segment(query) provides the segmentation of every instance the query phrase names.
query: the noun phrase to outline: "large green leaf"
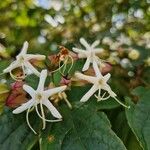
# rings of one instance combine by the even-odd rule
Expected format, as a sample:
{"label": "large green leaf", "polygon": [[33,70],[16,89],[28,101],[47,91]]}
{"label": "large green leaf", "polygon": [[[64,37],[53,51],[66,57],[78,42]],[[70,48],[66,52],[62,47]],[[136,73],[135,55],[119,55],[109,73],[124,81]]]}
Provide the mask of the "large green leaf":
{"label": "large green leaf", "polygon": [[[30,150],[38,140],[38,136],[35,136],[31,130],[29,128],[26,123],[24,114],[17,115],[13,115],[11,111],[7,109],[5,109],[5,111],[0,117],[0,149],[3,150]],[[33,124],[33,118],[31,123]],[[34,123],[38,123],[35,121],[34,121]],[[39,124],[36,124],[36,125],[37,126]]]}
{"label": "large green leaf", "polygon": [[139,99],[137,104],[135,104],[128,98],[127,100],[129,103],[131,107],[130,109],[126,109],[126,114],[129,125],[136,136],[141,145],[144,150],[150,150],[150,103],[149,99],[150,95],[150,89],[142,88],[144,87],[138,87],[140,88],[136,88],[133,92],[138,98]]}
{"label": "large green leaf", "polygon": [[69,110],[65,107],[64,106],[60,112],[62,113],[64,120],[61,122],[50,125],[42,135],[42,139],[41,148],[45,150],[100,150],[98,149],[107,150],[109,149],[114,150],[124,150],[126,149],[122,142],[115,134],[111,129],[111,126],[105,114],[96,110],[97,109],[92,109],[86,105],[83,106],[78,108],[74,110]]}

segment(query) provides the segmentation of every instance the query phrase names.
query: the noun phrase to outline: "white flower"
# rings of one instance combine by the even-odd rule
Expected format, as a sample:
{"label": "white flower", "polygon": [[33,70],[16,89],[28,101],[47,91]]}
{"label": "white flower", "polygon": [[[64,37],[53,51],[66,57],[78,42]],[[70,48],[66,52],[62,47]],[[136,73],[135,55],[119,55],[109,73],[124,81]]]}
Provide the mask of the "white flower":
{"label": "white flower", "polygon": [[[27,122],[32,131],[36,134],[36,133],[32,127],[31,126],[29,122],[28,116],[29,112],[33,106],[34,109],[34,106],[38,115],[43,121],[43,129],[45,129],[45,123],[46,121],[51,122],[61,121],[62,117],[61,115],[57,110],[52,104],[49,100],[49,97],[57,93],[61,92],[65,90],[67,86],[63,86],[54,88],[52,89],[44,90],[44,86],[47,75],[47,70],[43,70],[40,75],[40,78],[39,83],[37,89],[38,90],[35,90],[31,87],[27,85],[23,85],[23,89],[31,96],[31,99],[27,102],[23,104],[19,107],[14,110],[13,113],[16,114],[20,113],[26,110],[27,110],[27,112],[26,116]],[[45,119],[45,113],[44,115],[43,105],[45,105],[54,117],[58,119],[56,120],[49,120]],[[40,113],[38,109],[38,104],[40,104],[41,114]]]}
{"label": "white flower", "polygon": [[73,48],[73,51],[77,53],[78,53],[78,57],[81,58],[86,58],[86,61],[83,67],[82,71],[84,71],[88,70],[88,69],[90,65],[90,63],[93,63],[95,61],[100,67],[102,62],[99,57],[95,55],[100,53],[104,50],[101,48],[95,48],[100,42],[101,41],[97,40],[91,45],[86,42],[84,38],[80,38],[80,43],[87,49],[85,50],[77,48]]}
{"label": "white flower", "polygon": [[[125,105],[119,101],[116,97],[117,95],[112,91],[110,86],[109,86],[107,82],[109,79],[111,75],[109,74],[111,73],[109,73],[104,76],[100,73],[99,69],[96,63],[93,64],[93,65],[95,72],[96,76],[95,77],[91,76],[88,76],[81,73],[75,73],[76,77],[80,79],[85,80],[89,82],[93,85],[89,91],[82,97],[80,101],[83,102],[84,102],[88,101],[91,96],[97,91],[98,91],[98,96],[95,97],[99,100],[97,101],[104,100],[105,100],[109,98],[110,97],[114,98],[119,104],[123,105],[123,106],[128,108],[129,107]],[[101,96],[101,92],[102,90],[106,91],[103,96]],[[110,94],[106,97],[104,97],[106,93]]]}
{"label": "white flower", "polygon": [[16,60],[10,64],[7,68],[3,70],[3,73],[10,73],[10,74],[13,78],[12,72],[11,74],[12,70],[13,70],[19,67],[22,67],[23,73],[25,77],[25,69],[27,69],[27,68],[31,70],[35,75],[40,76],[40,72],[35,68],[33,66],[29,61],[32,59],[43,60],[45,59],[45,56],[43,55],[38,55],[40,54],[35,55],[31,54],[27,54],[28,44],[27,40],[26,42],[24,42],[23,46],[20,53],[16,56]]}

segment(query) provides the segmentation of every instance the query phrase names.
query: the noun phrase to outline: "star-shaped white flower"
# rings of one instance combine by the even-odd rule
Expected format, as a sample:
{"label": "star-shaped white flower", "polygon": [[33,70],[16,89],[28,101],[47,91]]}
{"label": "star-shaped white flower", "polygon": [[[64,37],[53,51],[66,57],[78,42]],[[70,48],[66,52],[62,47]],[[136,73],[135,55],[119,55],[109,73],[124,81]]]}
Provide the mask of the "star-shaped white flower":
{"label": "star-shaped white flower", "polygon": [[[31,108],[35,108],[38,115],[43,121],[43,129],[45,129],[45,123],[46,121],[51,122],[61,121],[62,120],[62,116],[61,115],[57,110],[52,104],[49,99],[49,97],[57,93],[61,92],[65,90],[67,86],[63,86],[57,87],[52,89],[44,90],[44,86],[47,75],[47,70],[43,70],[40,75],[40,78],[38,86],[36,91],[31,87],[27,85],[23,85],[23,89],[31,96],[31,99],[27,102],[23,104],[17,108],[13,111],[14,114],[18,114],[26,110],[27,110],[27,114],[26,116],[27,122],[29,126],[34,133],[36,133],[32,127],[31,126],[29,122],[28,115]],[[46,106],[51,113],[57,120],[49,120],[45,119],[45,113],[44,115],[43,105]],[[40,113],[38,109],[38,104],[40,104],[41,114]]]}
{"label": "star-shaped white flower", "polygon": [[85,50],[77,48],[73,48],[73,51],[77,53],[78,53],[78,57],[81,58],[86,58],[86,61],[83,67],[82,71],[84,71],[88,70],[88,69],[90,65],[90,63],[93,63],[95,61],[100,67],[102,62],[102,60],[95,54],[98,54],[102,52],[104,50],[101,48],[96,48],[100,42],[101,41],[97,40],[92,44],[91,45],[87,43],[87,42],[84,38],[80,38],[80,43],[86,48]]}
{"label": "star-shaped white flower", "polygon": [[[112,91],[110,86],[109,86],[107,82],[111,76],[110,73],[109,73],[104,76],[103,76],[99,70],[99,69],[96,63],[93,64],[93,65],[95,72],[96,76],[95,77],[91,76],[88,76],[81,73],[75,73],[76,77],[80,79],[85,80],[89,82],[93,85],[89,91],[82,97],[80,101],[83,102],[84,102],[88,101],[91,96],[97,91],[98,91],[98,96],[95,97],[98,99],[98,101],[103,100],[105,100],[109,98],[110,97],[114,98],[117,102],[125,107],[129,108],[129,107],[119,101],[116,97],[117,95]],[[103,90],[107,92],[102,96],[101,97],[101,92]],[[105,95],[107,93],[109,94],[106,98]]]}
{"label": "star-shaped white flower", "polygon": [[34,67],[33,66],[29,61],[32,59],[43,60],[45,59],[45,56],[43,55],[36,54],[38,55],[31,54],[27,54],[28,44],[27,40],[26,42],[24,42],[23,46],[20,53],[16,56],[16,60],[11,63],[7,68],[3,70],[3,73],[10,73],[10,74],[13,78],[12,71],[13,70],[19,67],[22,67],[23,73],[25,77],[25,69],[30,69],[35,75],[40,76],[40,72]]}

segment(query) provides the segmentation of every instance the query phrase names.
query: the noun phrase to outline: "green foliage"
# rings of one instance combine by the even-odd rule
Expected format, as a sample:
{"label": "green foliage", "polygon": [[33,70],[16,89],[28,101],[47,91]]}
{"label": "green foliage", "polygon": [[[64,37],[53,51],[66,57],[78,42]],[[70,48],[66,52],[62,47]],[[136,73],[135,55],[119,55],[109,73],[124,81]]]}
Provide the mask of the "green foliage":
{"label": "green foliage", "polygon": [[[0,117],[0,134],[1,132],[0,141],[0,149],[3,150],[10,150],[8,149],[15,150],[28,150],[32,148],[38,140],[38,137],[33,134],[28,127],[24,118],[26,116],[22,115],[18,115],[20,116],[13,115],[11,110],[7,109],[6,108],[4,112]],[[35,119],[33,123],[33,119],[32,122],[33,124],[38,123]],[[37,129],[37,124],[36,127]]]}
{"label": "green foliage", "polygon": [[116,149],[120,150],[124,150],[126,149],[122,142],[121,141],[115,134],[111,129],[111,125],[105,114],[99,111],[95,111],[97,110],[90,107],[92,106],[84,106],[72,110],[68,110],[68,108],[64,107],[61,110],[62,114],[64,117],[64,121],[59,123],[54,124],[49,127],[48,127],[47,131],[42,133],[42,144],[41,148],[46,150],[50,149],[61,150],[77,150],[75,149],[82,150],[102,149],[104,150],[109,149],[116,150]]}
{"label": "green foliage", "polygon": [[140,87],[136,89],[135,89],[133,93],[134,95],[138,96],[139,101],[138,102],[136,105],[129,99],[127,99],[127,100],[131,106],[132,107],[128,110],[126,110],[127,119],[130,126],[132,130],[135,134],[143,149],[145,150],[149,150],[150,148],[150,121],[149,117],[150,111],[150,106],[149,108],[150,103],[149,99],[150,93],[150,89],[142,88],[144,87]]}

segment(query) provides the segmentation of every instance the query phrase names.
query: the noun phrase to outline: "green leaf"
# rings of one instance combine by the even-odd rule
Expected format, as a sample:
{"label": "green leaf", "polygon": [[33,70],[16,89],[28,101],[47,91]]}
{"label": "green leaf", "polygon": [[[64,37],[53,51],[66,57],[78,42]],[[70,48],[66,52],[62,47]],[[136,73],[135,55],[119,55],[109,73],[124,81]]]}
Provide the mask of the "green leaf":
{"label": "green leaf", "polygon": [[2,73],[5,68],[9,65],[9,61],[7,60],[0,60],[0,73]]}
{"label": "green leaf", "polygon": [[41,148],[45,150],[52,150],[50,149],[59,150],[100,150],[98,149],[107,150],[109,149],[114,150],[124,150],[126,149],[122,142],[115,134],[111,129],[111,126],[109,121],[104,113],[96,111],[95,109],[92,109],[86,105],[83,106],[70,111],[65,107],[62,108],[60,112],[61,112],[64,119],[62,122],[52,124],[52,125],[47,128],[45,132],[43,132],[42,137],[42,139]]}
{"label": "green leaf", "polygon": [[[38,136],[35,136],[32,131],[31,131],[27,125],[24,114],[14,115],[13,115],[11,110],[5,109],[5,111],[0,117],[0,149],[3,150],[9,150],[7,149],[15,150],[28,150],[32,148],[34,146],[38,139]],[[35,120],[34,119],[34,123],[37,123]],[[33,123],[33,122],[30,123],[34,124]],[[31,120],[33,121],[33,119]],[[36,125],[37,127],[37,124]]]}
{"label": "green leaf", "polygon": [[[128,150],[134,150],[132,149],[138,150],[142,150],[141,146],[140,146],[138,141],[133,133],[130,128],[127,122],[126,118],[125,111],[116,110],[116,113],[114,110],[111,116],[111,118],[112,126],[113,130],[117,135],[123,142]],[[115,116],[115,120],[114,118]]]}
{"label": "green leaf", "polygon": [[150,89],[142,88],[144,87],[138,87],[140,88],[136,88],[133,92],[138,98],[139,99],[137,104],[135,104],[130,100],[132,99],[127,98],[127,100],[131,107],[130,109],[126,109],[126,114],[129,125],[130,126],[132,130],[135,134],[137,138],[140,143],[140,144],[144,150],[150,150],[150,117],[149,118],[150,110],[150,103],[149,99],[150,95]]}

